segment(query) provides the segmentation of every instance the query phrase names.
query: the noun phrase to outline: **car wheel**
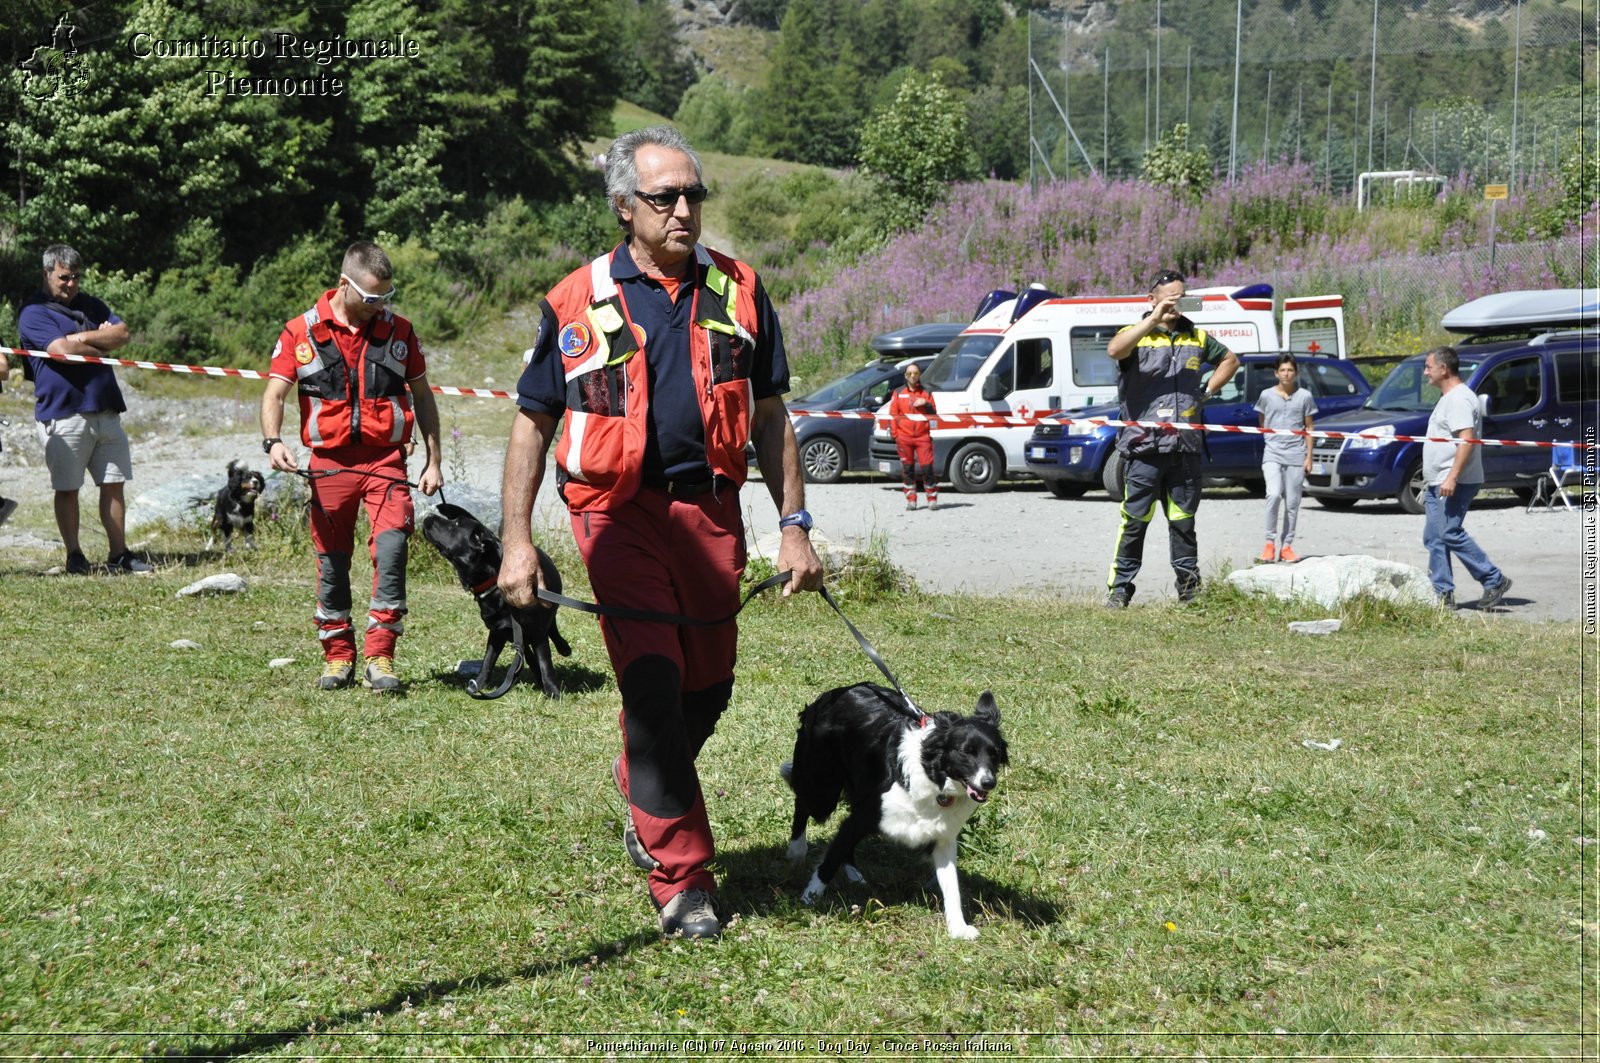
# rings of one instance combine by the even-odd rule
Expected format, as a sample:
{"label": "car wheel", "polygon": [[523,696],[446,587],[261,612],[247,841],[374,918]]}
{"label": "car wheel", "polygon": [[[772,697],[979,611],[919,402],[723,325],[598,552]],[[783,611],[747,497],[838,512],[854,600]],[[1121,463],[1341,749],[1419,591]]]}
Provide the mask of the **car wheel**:
{"label": "car wheel", "polygon": [[949,478],[959,492],[978,494],[991,492],[999,482],[1003,468],[1003,462],[999,454],[987,444],[976,442],[969,442],[960,446],[951,457]]}
{"label": "car wheel", "polygon": [[845,470],[846,458],[843,446],[832,437],[820,436],[806,442],[801,448],[800,455],[805,478],[809,482],[827,484],[837,483]]}
{"label": "car wheel", "polygon": [[1121,502],[1124,497],[1124,459],[1122,454],[1113,449],[1108,456],[1103,467],[1101,477],[1104,488],[1113,499]]}
{"label": "car wheel", "polygon": [[1059,479],[1050,479],[1045,481],[1047,488],[1053,497],[1064,500],[1081,497],[1088,491],[1088,484],[1078,481]]}
{"label": "car wheel", "polygon": [[1426,479],[1423,473],[1422,461],[1419,456],[1409,467],[1396,497],[1402,511],[1412,515],[1420,515],[1425,513],[1425,505]]}
{"label": "car wheel", "polygon": [[1314,496],[1317,502],[1323,507],[1331,510],[1340,511],[1352,509],[1357,503],[1359,499],[1341,496],[1319,496]]}

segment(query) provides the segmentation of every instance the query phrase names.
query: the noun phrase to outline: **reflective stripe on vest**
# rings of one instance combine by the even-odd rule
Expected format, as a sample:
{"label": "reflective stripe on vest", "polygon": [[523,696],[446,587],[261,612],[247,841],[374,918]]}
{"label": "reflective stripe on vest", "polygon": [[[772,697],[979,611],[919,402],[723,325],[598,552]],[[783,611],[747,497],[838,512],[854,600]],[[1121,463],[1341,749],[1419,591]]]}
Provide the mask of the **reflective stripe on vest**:
{"label": "reflective stripe on vest", "polygon": [[[644,455],[650,397],[648,363],[634,357],[641,349],[622,289],[610,274],[616,250],[591,260],[587,271],[575,271],[554,288],[546,301],[564,335],[568,329],[586,330],[585,345],[570,358],[562,355],[567,424],[555,448],[564,496],[574,513],[628,499],[637,490]],[[691,321],[687,343],[708,461],[712,471],[742,485],[748,473],[743,451],[749,442],[754,390],[749,377],[753,365],[757,325],[752,289],[742,290],[738,277],[748,267],[696,245],[696,271],[691,277]]]}

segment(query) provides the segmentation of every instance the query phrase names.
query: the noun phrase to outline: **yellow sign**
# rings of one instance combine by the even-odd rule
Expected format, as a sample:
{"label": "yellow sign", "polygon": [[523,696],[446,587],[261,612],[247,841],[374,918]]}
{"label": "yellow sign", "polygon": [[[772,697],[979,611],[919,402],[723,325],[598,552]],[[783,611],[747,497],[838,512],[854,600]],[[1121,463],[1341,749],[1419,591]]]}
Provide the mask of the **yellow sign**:
{"label": "yellow sign", "polygon": [[1489,184],[1484,186],[1484,198],[1487,200],[1508,200],[1509,188],[1508,184]]}

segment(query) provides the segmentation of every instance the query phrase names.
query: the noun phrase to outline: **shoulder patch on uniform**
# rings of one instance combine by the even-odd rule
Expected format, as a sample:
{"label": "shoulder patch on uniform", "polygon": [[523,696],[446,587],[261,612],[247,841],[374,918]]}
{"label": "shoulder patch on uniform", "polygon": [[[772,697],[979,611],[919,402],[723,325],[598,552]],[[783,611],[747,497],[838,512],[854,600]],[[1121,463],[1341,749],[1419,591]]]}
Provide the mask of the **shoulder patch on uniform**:
{"label": "shoulder patch on uniform", "polygon": [[646,344],[647,336],[645,329],[637,323],[633,323],[632,328],[637,344],[640,349],[644,349]]}
{"label": "shoulder patch on uniform", "polygon": [[309,343],[305,341],[300,341],[297,345],[294,353],[297,363],[304,365],[309,364],[313,358],[313,350]]}
{"label": "shoulder patch on uniform", "polygon": [[403,341],[396,340],[390,346],[393,356],[395,360],[405,360],[409,353],[409,346]]}
{"label": "shoulder patch on uniform", "polygon": [[592,336],[588,326],[581,322],[572,322],[563,327],[558,337],[558,347],[563,356],[570,358],[579,357],[587,351],[592,341]]}

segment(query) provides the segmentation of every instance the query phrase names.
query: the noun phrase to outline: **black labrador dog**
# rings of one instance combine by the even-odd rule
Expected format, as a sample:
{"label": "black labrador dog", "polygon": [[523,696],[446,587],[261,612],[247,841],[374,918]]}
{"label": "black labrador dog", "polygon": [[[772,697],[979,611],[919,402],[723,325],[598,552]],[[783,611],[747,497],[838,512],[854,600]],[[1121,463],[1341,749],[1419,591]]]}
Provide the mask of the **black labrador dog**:
{"label": "black labrador dog", "polygon": [[[496,584],[503,555],[500,539],[467,510],[442,502],[422,523],[422,534],[454,568],[461,583],[478,601],[481,617],[490,635],[478,675],[468,682],[468,694],[479,699],[499,698],[513,685],[527,657],[535,660],[543,693],[553,699],[562,696],[555,678],[549,647],[553,644],[561,655],[569,657],[572,651],[557,629],[556,609],[537,604],[517,610],[507,604]],[[490,688],[489,677],[505,644],[514,639],[513,621],[521,628],[522,642],[498,687]],[[545,588],[557,593],[562,589],[559,571],[546,553],[537,551]]]}
{"label": "black labrador dog", "polygon": [[227,467],[228,481],[215,495],[211,524],[212,536],[208,543],[208,550],[214,542],[216,532],[222,532],[224,553],[231,551],[233,533],[241,533],[247,548],[254,549],[255,513],[256,503],[265,488],[265,481],[261,474],[237,462],[230,461]]}

